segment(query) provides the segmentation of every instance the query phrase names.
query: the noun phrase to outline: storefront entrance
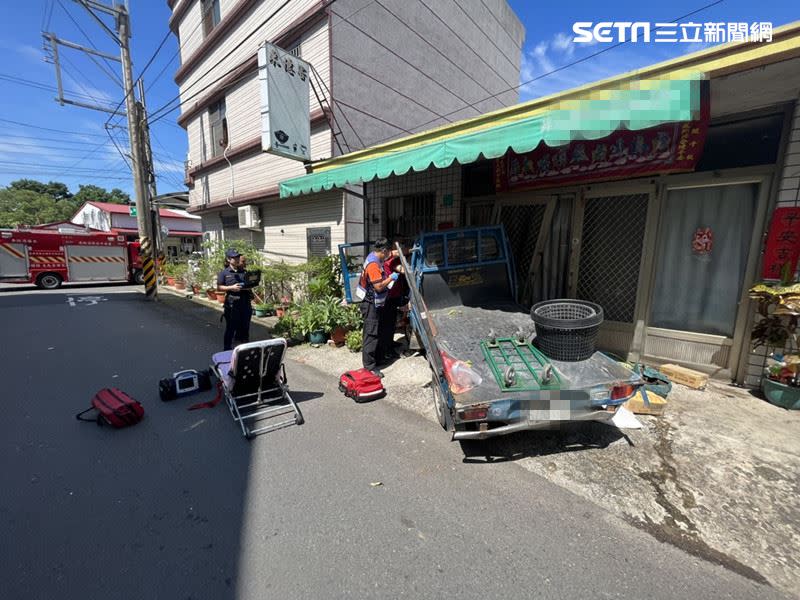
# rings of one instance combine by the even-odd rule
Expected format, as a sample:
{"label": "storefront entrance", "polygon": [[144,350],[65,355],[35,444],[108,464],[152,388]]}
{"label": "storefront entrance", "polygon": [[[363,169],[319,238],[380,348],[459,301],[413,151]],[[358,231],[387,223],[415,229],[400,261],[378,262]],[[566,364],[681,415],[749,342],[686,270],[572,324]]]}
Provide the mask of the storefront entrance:
{"label": "storefront entrance", "polygon": [[606,185],[558,194],[537,193],[516,194],[498,202],[492,219],[505,226],[514,255],[519,302],[527,307],[541,300],[570,296],[595,302],[603,307],[606,317],[597,342],[602,348],[634,360],[673,361],[719,370],[735,369],[733,358],[742,341],[748,315],[741,309],[746,281],[758,256],[757,223],[761,223],[766,202],[763,180],[749,179],[722,184],[666,185],[659,193],[655,185]]}

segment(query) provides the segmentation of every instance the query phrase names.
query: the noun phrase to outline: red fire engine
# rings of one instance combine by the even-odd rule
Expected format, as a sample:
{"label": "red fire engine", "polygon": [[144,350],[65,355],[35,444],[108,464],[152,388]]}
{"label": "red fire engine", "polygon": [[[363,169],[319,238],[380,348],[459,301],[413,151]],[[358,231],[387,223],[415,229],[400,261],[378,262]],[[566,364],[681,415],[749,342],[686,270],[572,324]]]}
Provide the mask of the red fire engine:
{"label": "red fire engine", "polygon": [[65,233],[42,229],[0,229],[0,281],[7,283],[35,283],[39,288],[56,289],[64,282],[125,281],[143,283],[138,242],[126,242],[124,236],[108,233]]}

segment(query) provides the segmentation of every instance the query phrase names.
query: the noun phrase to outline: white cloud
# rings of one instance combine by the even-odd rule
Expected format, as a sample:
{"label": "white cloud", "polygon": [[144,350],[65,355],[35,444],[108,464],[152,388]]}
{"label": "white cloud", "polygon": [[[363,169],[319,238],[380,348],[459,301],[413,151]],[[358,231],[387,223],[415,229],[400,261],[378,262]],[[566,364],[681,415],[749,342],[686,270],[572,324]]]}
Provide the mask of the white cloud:
{"label": "white cloud", "polygon": [[573,37],[565,33],[559,32],[554,37],[552,45],[555,50],[559,51],[569,58],[574,54],[575,44],[573,41]]}

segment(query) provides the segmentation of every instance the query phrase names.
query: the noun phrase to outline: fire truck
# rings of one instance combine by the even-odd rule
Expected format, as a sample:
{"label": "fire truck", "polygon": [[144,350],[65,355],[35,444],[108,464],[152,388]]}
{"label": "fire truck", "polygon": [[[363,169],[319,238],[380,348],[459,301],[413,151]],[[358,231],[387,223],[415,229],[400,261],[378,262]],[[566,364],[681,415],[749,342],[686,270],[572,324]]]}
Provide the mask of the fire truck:
{"label": "fire truck", "polygon": [[0,283],[32,283],[43,289],[56,289],[64,282],[122,282],[143,283],[139,246],[139,242],[127,242],[124,236],[110,233],[68,233],[43,229],[0,229]]}

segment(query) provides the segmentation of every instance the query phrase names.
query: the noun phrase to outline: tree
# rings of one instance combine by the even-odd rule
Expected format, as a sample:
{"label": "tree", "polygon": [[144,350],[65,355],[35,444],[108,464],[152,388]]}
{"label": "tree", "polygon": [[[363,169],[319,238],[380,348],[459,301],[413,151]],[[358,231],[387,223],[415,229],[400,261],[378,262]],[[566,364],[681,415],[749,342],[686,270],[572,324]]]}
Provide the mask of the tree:
{"label": "tree", "polygon": [[56,201],[52,196],[27,189],[13,188],[0,189],[0,227],[12,227],[22,225],[29,226],[68,219],[75,213],[77,205],[74,201],[66,199]]}
{"label": "tree", "polygon": [[56,201],[72,198],[72,195],[65,183],[52,181],[46,183],[31,179],[21,179],[11,182],[7,187],[14,190],[26,190],[49,196]]}
{"label": "tree", "polygon": [[79,190],[72,198],[80,205],[86,202],[105,202],[119,204],[130,204],[130,196],[122,190],[115,188],[110,192],[103,188],[89,183],[84,185],[79,185]]}

